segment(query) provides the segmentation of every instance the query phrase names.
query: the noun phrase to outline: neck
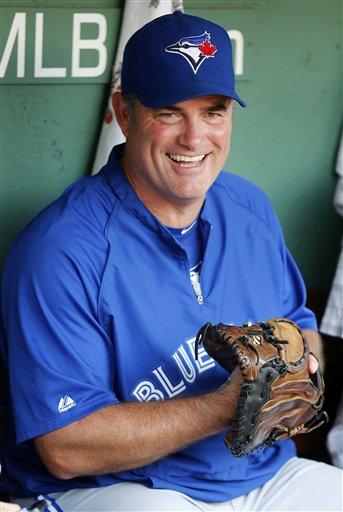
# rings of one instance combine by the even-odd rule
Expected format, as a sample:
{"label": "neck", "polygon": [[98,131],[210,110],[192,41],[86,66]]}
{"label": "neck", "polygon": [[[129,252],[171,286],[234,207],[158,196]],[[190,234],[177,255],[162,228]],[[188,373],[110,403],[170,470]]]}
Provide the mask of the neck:
{"label": "neck", "polygon": [[152,188],[148,188],[133,176],[128,170],[124,159],[121,159],[120,165],[131,185],[142,202],[154,216],[158,218],[160,222],[169,227],[181,228],[190,225],[198,216],[204,202],[204,197],[192,199],[179,199],[162,196],[160,192]]}
{"label": "neck", "polygon": [[150,205],[143,201],[147,208],[165,225],[169,227],[176,228],[181,228],[185,227],[189,225],[198,217],[203,201],[201,202],[200,206],[192,207],[189,206],[184,208],[178,207],[177,209],[175,206],[167,208],[168,206],[156,208],[155,205],[150,204]]}

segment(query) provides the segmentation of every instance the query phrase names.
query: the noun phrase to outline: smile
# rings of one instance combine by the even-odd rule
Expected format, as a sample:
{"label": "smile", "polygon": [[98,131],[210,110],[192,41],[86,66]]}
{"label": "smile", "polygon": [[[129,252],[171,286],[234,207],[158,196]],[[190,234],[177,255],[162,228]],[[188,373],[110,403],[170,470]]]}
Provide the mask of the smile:
{"label": "smile", "polygon": [[167,153],[168,157],[175,162],[181,163],[179,162],[194,163],[199,163],[205,159],[206,155],[204,154],[192,156],[182,155]]}

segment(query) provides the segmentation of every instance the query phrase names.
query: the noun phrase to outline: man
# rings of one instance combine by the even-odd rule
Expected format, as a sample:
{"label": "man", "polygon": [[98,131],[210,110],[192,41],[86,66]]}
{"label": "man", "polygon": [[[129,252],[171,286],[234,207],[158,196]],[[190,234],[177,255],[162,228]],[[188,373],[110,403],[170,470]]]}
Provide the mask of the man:
{"label": "man", "polygon": [[[201,350],[197,362],[194,356],[194,337],[205,321],[239,323],[283,316],[293,319],[307,334],[312,351],[321,359],[320,343],[313,314],[305,306],[305,289],[298,270],[285,246],[280,226],[266,197],[254,185],[232,174],[220,172],[230,150],[233,101],[245,105],[235,90],[230,41],[225,30],[209,21],[177,12],[154,20],[134,34],[125,50],[122,74],[122,94],[112,98],[116,115],[127,143],[114,148],[107,164],[97,176],[78,181],[34,220],[18,239],[8,258],[3,282],[5,338],[4,351],[12,378],[11,389],[15,427],[5,457],[6,487],[14,496],[30,495],[22,504],[44,497],[52,510],[78,511],[157,510],[319,510],[339,510],[340,471],[330,466],[296,458],[293,441],[282,441],[242,459],[234,458],[223,445],[223,437],[233,419],[241,378],[236,369],[230,376]],[[312,357],[309,369],[314,372],[318,363]]]}

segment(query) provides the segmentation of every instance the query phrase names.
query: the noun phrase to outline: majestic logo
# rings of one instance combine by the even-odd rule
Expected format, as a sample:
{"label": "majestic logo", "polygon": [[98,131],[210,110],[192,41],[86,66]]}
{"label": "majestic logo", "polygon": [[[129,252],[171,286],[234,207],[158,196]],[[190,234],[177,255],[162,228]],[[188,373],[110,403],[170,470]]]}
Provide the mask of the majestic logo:
{"label": "majestic logo", "polygon": [[165,48],[165,51],[171,53],[177,53],[186,59],[195,75],[206,58],[213,58],[217,50],[216,46],[211,43],[211,34],[205,31],[202,35],[185,37],[181,39],[177,42]]}
{"label": "majestic logo", "polygon": [[70,397],[67,395],[63,396],[65,397],[61,397],[58,406],[58,411],[61,413],[66,411],[73,407],[77,406],[76,405],[75,401]]}

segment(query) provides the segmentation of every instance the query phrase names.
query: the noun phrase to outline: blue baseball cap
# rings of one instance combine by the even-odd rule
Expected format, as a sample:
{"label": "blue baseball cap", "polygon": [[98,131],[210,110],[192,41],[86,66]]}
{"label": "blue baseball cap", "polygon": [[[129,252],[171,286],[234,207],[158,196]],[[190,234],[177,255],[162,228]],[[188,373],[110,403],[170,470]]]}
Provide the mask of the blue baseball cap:
{"label": "blue baseball cap", "polygon": [[175,104],[185,100],[202,96],[218,94],[232,98],[244,107],[245,105],[235,90],[235,79],[232,60],[232,49],[230,39],[225,29],[216,24],[202,18],[175,11],[174,13],[162,16],[153,20],[134,33],[127,43],[124,52],[121,76],[121,88],[123,94],[134,94],[143,105],[150,108],[159,108]]}

